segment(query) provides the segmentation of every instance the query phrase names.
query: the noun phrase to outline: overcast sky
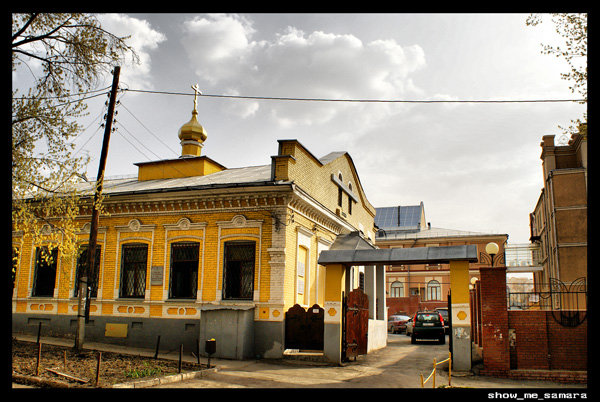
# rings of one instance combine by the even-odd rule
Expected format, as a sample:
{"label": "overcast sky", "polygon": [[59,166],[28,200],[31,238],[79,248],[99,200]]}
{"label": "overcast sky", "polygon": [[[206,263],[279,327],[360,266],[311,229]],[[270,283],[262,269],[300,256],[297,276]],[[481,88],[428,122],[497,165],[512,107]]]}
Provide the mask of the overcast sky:
{"label": "overcast sky", "polygon": [[[305,98],[411,100],[530,100],[579,98],[559,76],[569,68],[564,61],[541,53],[541,43],[554,43],[557,37],[548,21],[536,27],[526,27],[527,14],[233,14],[107,14],[99,16],[104,28],[118,35],[129,35],[141,59],[141,66],[121,65],[120,88],[185,93],[191,96],[126,92],[119,95],[120,103],[108,155],[106,176],[137,174],[136,162],[179,157],[181,149],[177,135],[180,127],[189,120],[193,106],[192,85],[198,84],[203,94]],[[559,128],[582,116],[584,106],[573,103],[523,103],[481,104],[431,103],[427,104],[323,102],[232,99],[203,96],[198,99],[199,120],[209,135],[201,153],[230,168],[268,164],[277,152],[277,139],[297,139],[318,158],[336,150],[350,153],[369,201],[376,207],[424,204],[426,219],[433,227],[482,232],[507,233],[511,244],[529,242],[528,214],[533,211],[543,185],[540,155],[542,135],[562,133]],[[87,129],[76,140],[80,152],[91,155],[88,176],[96,176],[103,132],[100,126],[104,100],[90,103],[89,116],[81,121]],[[107,76],[104,85],[109,87],[112,77]]]}

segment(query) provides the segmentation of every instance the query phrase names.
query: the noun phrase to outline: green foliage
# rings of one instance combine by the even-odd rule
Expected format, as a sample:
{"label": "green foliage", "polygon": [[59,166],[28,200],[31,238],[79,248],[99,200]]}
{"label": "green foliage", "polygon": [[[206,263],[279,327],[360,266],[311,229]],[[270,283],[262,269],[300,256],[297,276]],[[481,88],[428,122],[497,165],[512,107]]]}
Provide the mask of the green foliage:
{"label": "green foliage", "polygon": [[[564,45],[556,46],[546,44],[542,44],[542,53],[555,56],[563,59],[568,63],[570,71],[561,74],[561,78],[571,83],[570,90],[574,93],[579,93],[584,99],[583,103],[587,103],[587,76],[588,72],[587,63],[587,14],[583,13],[552,13],[551,17],[555,30],[564,40]],[[587,113],[584,113],[582,119],[571,120],[572,125],[568,128],[561,128],[567,133],[578,132],[587,137]],[[541,23],[544,15],[536,14],[531,14],[526,21],[527,26],[535,26]]]}
{"label": "green foliage", "polygon": [[146,362],[144,362],[144,368],[140,369],[130,369],[126,371],[125,376],[131,378],[141,378],[158,374],[162,374],[162,369],[159,367],[150,367],[150,365]]}
{"label": "green foliage", "polygon": [[126,44],[126,37],[118,37],[104,30],[94,15],[71,13],[65,14],[32,13],[28,14],[12,14],[12,70],[31,73],[31,84],[12,88],[12,217],[13,231],[22,231],[24,236],[31,236],[34,243],[38,243],[42,229],[46,228],[44,239],[59,247],[63,255],[74,253],[74,220],[81,205],[80,194],[77,189],[78,176],[83,173],[88,161],[86,157],[75,155],[72,141],[82,128],[76,120],[85,114],[86,106],[85,99],[95,87],[101,77],[130,53],[135,62],[138,57],[131,47]]}

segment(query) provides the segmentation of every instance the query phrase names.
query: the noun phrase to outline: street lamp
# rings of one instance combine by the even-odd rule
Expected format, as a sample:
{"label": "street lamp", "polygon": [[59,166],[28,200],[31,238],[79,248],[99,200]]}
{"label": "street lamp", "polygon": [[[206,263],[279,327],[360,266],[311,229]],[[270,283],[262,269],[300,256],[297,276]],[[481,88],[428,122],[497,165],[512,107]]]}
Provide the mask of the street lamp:
{"label": "street lamp", "polygon": [[496,242],[491,242],[487,244],[485,248],[486,253],[490,255],[491,257],[491,265],[493,268],[494,257],[498,252],[499,251],[499,247]]}

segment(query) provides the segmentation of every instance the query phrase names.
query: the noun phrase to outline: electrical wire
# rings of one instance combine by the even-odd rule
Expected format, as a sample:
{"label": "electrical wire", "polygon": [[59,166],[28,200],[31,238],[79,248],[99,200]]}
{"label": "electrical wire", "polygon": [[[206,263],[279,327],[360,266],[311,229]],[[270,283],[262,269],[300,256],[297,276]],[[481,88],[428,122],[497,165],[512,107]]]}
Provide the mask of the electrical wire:
{"label": "electrical wire", "polygon": [[122,102],[120,106],[124,108],[139,124],[155,138],[168,149],[176,156],[178,156],[178,153],[171,148],[170,148],[168,144],[161,140],[159,136],[152,132],[148,127],[143,124],[141,120],[136,117]]}
{"label": "electrical wire", "polygon": [[108,86],[108,87],[96,90],[89,91],[80,93],[74,93],[76,94],[58,96],[46,97],[23,97],[25,96],[19,97],[15,97],[12,99],[19,100],[41,99],[59,99],[85,95],[104,91],[106,93],[107,90],[111,88],[111,86]]}
{"label": "electrical wire", "polygon": [[[320,98],[277,97],[255,96],[226,95],[210,94],[198,94],[202,97],[226,98],[239,99],[269,100],[286,101],[305,101],[328,102],[343,102],[366,103],[534,103],[569,102],[586,102],[586,99],[545,99],[523,100],[404,100],[382,99],[342,99]],[[195,96],[195,94],[177,92],[161,91],[140,90],[136,89],[124,89],[124,91],[166,95]]]}

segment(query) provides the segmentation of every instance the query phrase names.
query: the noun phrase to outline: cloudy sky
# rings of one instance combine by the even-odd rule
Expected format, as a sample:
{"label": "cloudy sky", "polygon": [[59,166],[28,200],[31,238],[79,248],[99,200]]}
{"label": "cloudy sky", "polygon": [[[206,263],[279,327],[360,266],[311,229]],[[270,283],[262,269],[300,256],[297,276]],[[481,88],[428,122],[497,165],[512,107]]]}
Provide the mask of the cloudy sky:
{"label": "cloudy sky", "polygon": [[[127,91],[120,94],[115,134],[111,137],[106,175],[137,174],[136,162],[179,157],[178,128],[190,119],[193,103],[191,85],[198,84],[204,96],[198,99],[199,120],[209,134],[202,153],[230,168],[268,164],[277,152],[277,139],[297,139],[318,158],[336,150],[350,153],[369,201],[376,207],[424,204],[426,219],[433,227],[509,234],[509,243],[529,242],[528,214],[533,210],[543,184],[540,155],[542,135],[561,134],[559,127],[582,115],[585,106],[574,103],[418,103],[287,101],[211,97],[207,95],[231,95],[261,97],[381,100],[520,100],[577,99],[559,73],[568,71],[565,61],[541,53],[541,43],[555,43],[557,39],[550,22],[528,28],[524,14],[111,14],[99,15],[104,28],[118,35],[129,35],[140,57],[141,65],[121,65],[120,88],[175,93],[170,95]],[[89,116],[81,122],[87,129],[77,139],[78,151],[92,157],[87,176],[96,176],[103,130],[99,129],[105,101],[89,103]],[[109,87],[112,77],[107,76],[104,85]]]}

